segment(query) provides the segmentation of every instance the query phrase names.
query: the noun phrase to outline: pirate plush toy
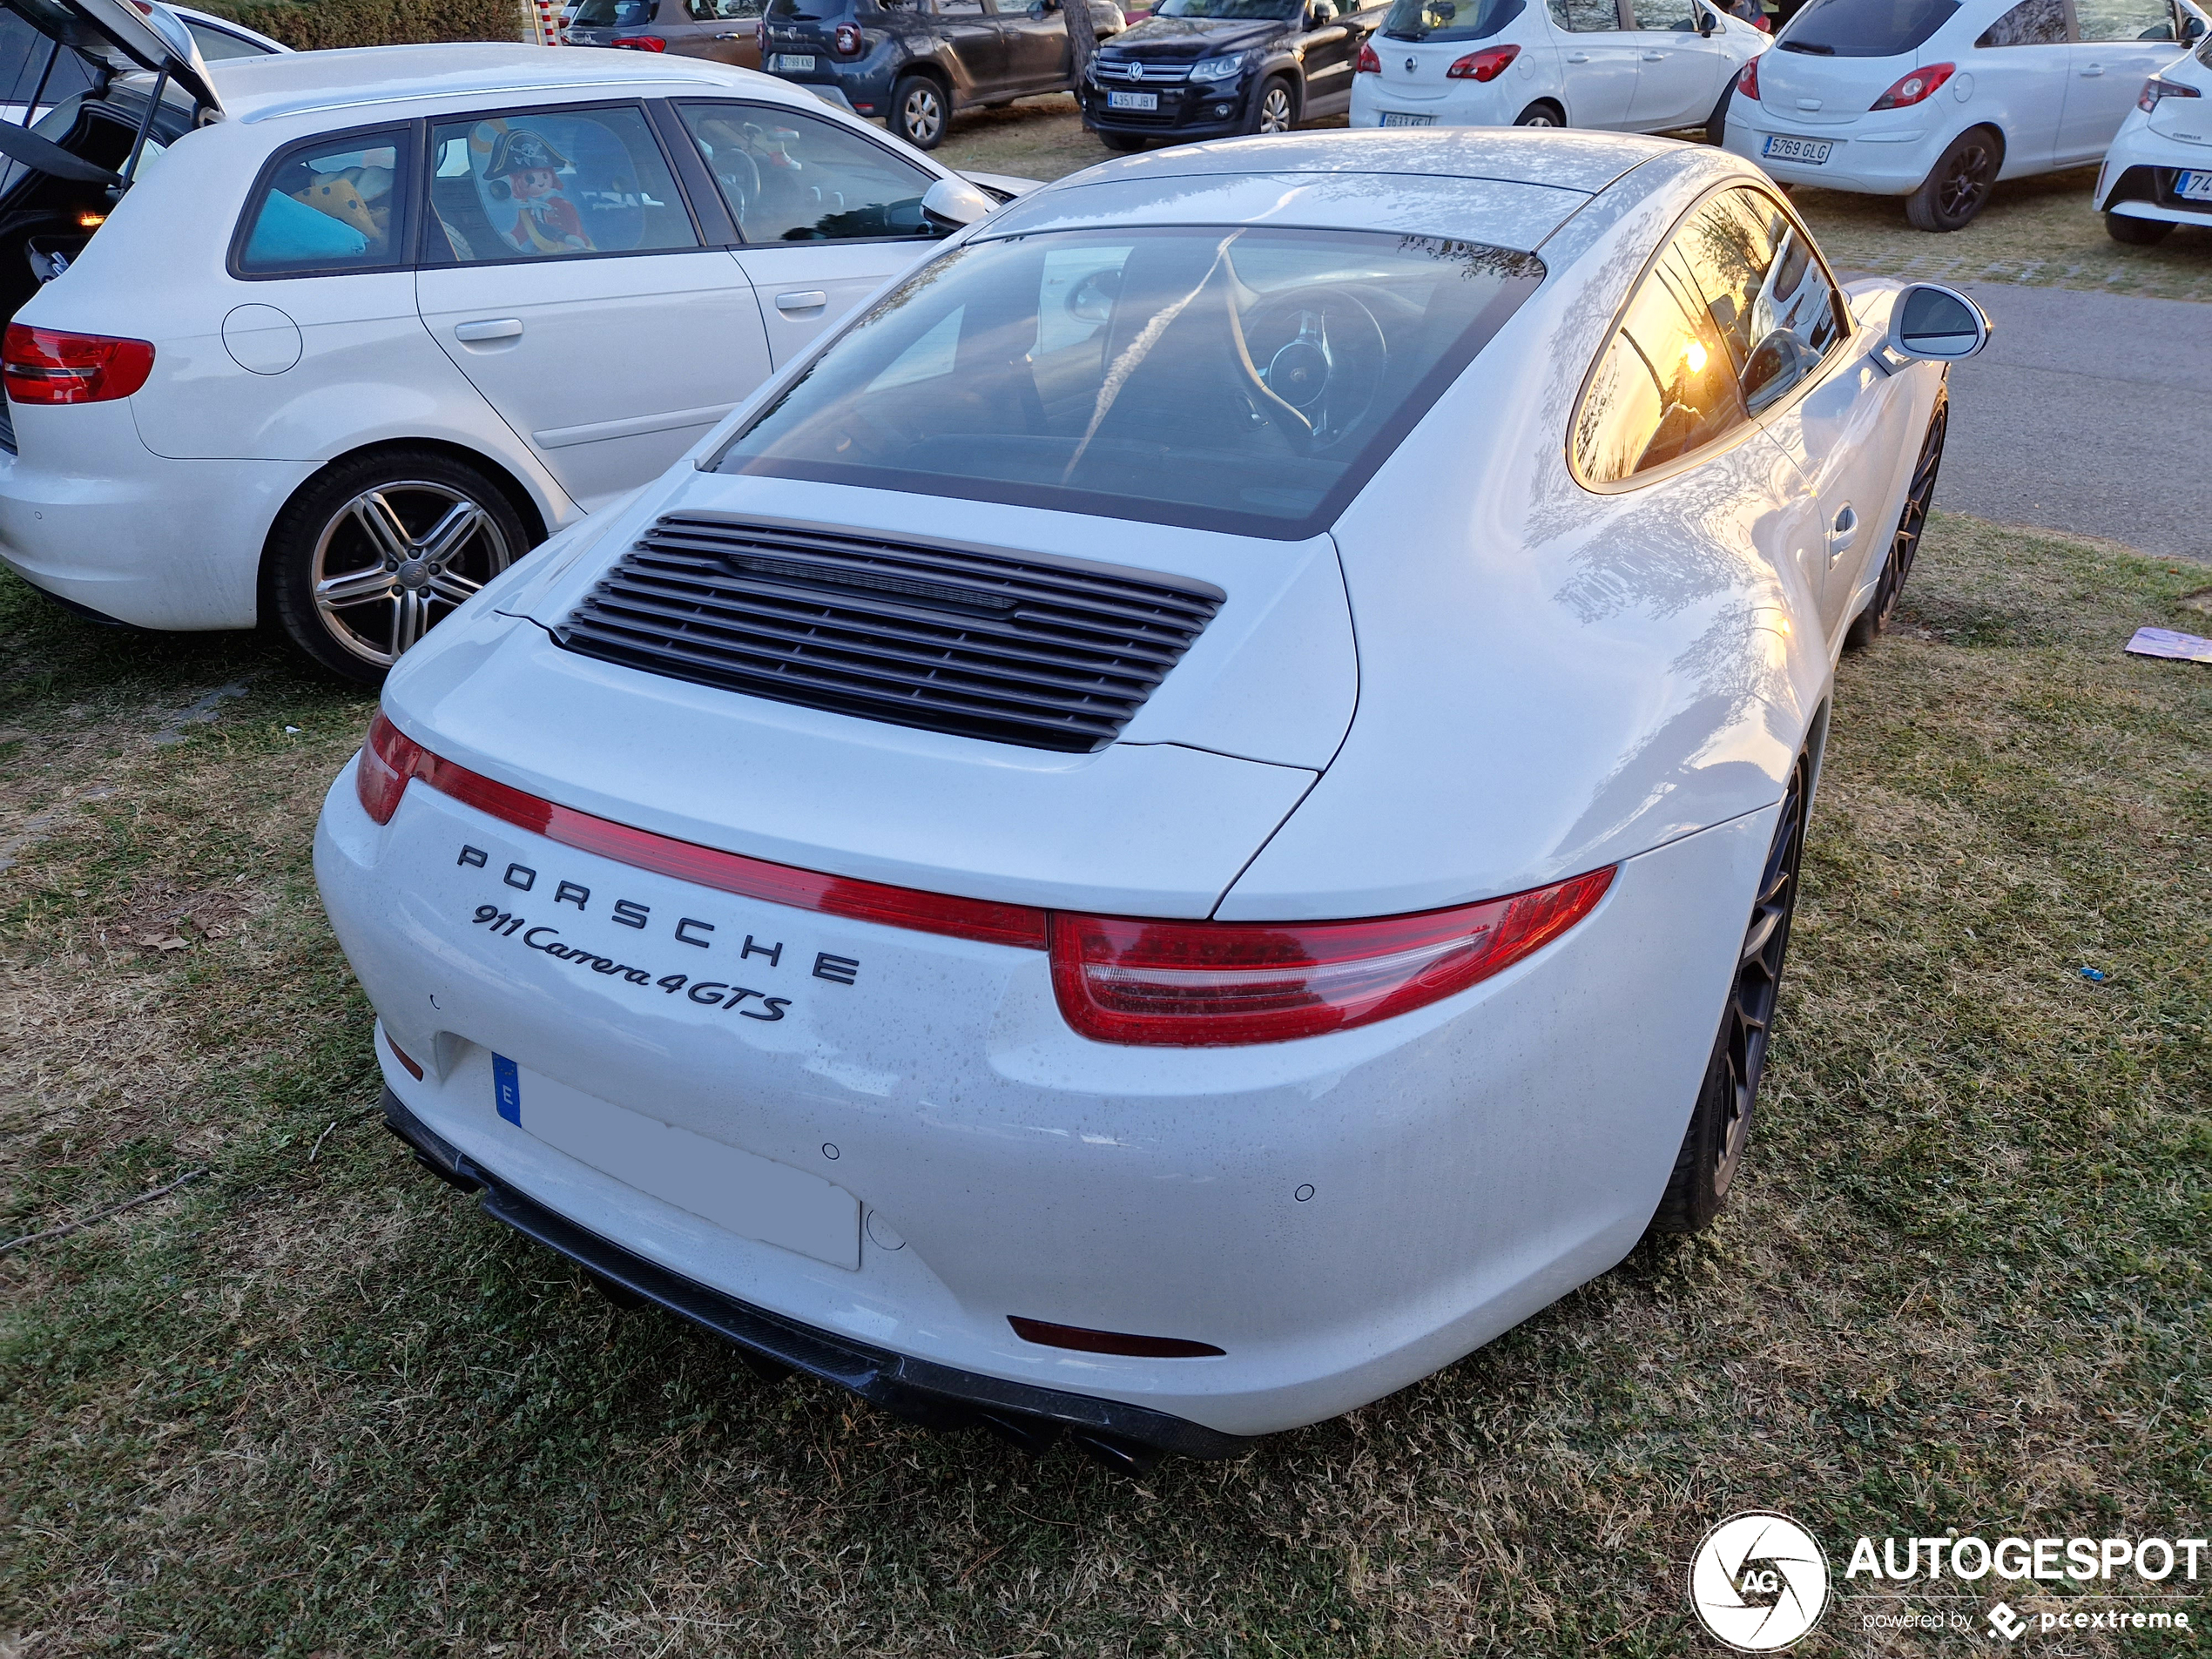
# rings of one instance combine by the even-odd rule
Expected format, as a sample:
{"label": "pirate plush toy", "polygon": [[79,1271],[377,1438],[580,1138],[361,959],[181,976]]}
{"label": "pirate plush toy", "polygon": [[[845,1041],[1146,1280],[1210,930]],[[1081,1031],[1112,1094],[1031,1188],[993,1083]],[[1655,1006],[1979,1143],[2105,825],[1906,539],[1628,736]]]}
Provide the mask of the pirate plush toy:
{"label": "pirate plush toy", "polygon": [[557,253],[595,250],[573,203],[560,192],[559,170],[567,165],[566,160],[540,133],[526,129],[509,129],[497,133],[483,174],[495,198],[510,198],[518,206],[514,224],[503,233],[515,247],[525,253]]}

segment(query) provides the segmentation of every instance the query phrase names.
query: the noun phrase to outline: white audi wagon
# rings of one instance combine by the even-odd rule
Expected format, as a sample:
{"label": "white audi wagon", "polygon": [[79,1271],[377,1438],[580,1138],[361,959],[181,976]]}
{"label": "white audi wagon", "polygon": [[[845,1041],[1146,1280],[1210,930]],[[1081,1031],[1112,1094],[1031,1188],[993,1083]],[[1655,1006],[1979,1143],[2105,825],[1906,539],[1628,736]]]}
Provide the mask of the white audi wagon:
{"label": "white audi wagon", "polygon": [[1745,66],[1726,118],[1725,145],[1786,183],[1904,198],[1909,222],[1925,232],[1957,231],[1982,211],[1996,182],[2098,162],[2134,105],[2145,81],[2206,30],[2207,16],[2190,0],[1810,0],[1777,37],[1772,50]]}
{"label": "white audi wagon", "polygon": [[538,540],[654,477],[826,324],[925,253],[932,239],[997,203],[895,140],[777,79],[692,58],[496,44],[399,47],[205,61],[173,15],[124,0],[11,0],[65,48],[98,64],[105,92],[71,97],[28,129],[0,125],[0,300],[7,421],[0,424],[0,559],[37,588],[91,616],[157,630],[239,629],[273,618],[314,658],[370,682],[428,628]]}
{"label": "white audi wagon", "polygon": [[1702,127],[1716,144],[1738,74],[1772,44],[1765,32],[1703,0],[1396,0],[1377,33],[1362,47],[1353,83],[1351,125],[1357,126],[1494,125],[1570,126],[1657,132]]}
{"label": "white audi wagon", "polygon": [[388,1122],[440,1173],[606,1282],[924,1422],[977,1423],[1030,1446],[1062,1433],[1125,1467],[1171,1450],[1211,1456],[1375,1399],[1450,1362],[1619,1259],[1648,1229],[1710,1222],[1742,1167],[1843,644],[1879,630],[1912,567],[1946,432],[1945,361],[1978,347],[1984,320],[1947,290],[1838,281],[1764,176],[1720,151],[1636,137],[1502,130],[1271,135],[1110,162],[1001,209],[771,385],[658,482],[500,577],[397,666],[368,745],[327,797],[314,858],[329,918],[377,1015]]}

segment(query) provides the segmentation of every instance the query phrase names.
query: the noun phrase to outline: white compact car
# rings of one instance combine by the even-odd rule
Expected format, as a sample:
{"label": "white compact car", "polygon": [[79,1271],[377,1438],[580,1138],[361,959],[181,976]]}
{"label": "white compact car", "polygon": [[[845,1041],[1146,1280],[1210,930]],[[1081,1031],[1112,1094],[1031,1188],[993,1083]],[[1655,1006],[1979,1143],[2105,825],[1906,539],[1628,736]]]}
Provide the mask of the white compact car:
{"label": "white compact car", "polygon": [[692,58],[482,44],[300,53],[206,64],[172,15],[126,0],[69,0],[46,26],[79,55],[162,75],[118,75],[103,98],[72,98],[27,130],[0,125],[0,151],[18,165],[0,195],[0,311],[11,320],[0,353],[12,429],[0,431],[0,560],[70,607],[148,629],[234,629],[273,617],[302,649],[334,671],[373,682],[422,632],[541,537],[651,479],[826,324],[996,200],[866,124],[773,78]]}
{"label": "white compact car", "polygon": [[2212,44],[2170,64],[2143,84],[2137,102],[2105,157],[2093,199],[2114,241],[2145,246],[2163,239],[2175,225],[2212,226]]}
{"label": "white compact car", "polygon": [[509,570],[397,666],[368,745],[327,798],[314,859],[331,921],[379,1016],[388,1121],[437,1170],[607,1281],[909,1415],[1040,1442],[1062,1428],[1109,1461],[1211,1453],[1372,1400],[1452,1361],[1621,1258],[1648,1229],[1709,1222],[1737,1170],[1764,1055],[1840,647],[1879,628],[1911,564],[1943,439],[1946,360],[1978,348],[1986,322],[1947,290],[1875,280],[1843,292],[1770,183],[1722,151],[1636,137],[1502,131],[1272,135],[1106,164],[1004,207],[772,385],[658,482]]}
{"label": "white compact car", "polygon": [[1777,37],[1774,50],[1744,69],[1728,118],[1725,145],[1786,183],[1905,198],[1908,219],[1919,229],[1940,232],[1959,230],[1985,206],[1994,182],[2093,163],[2104,154],[2145,83],[2205,29],[2205,15],[2188,0],[1809,0]]}
{"label": "white compact car", "polygon": [[1738,72],[1771,44],[1767,34],[1701,0],[1397,0],[1378,33],[1361,50],[1352,85],[1352,126],[1500,125],[1568,126],[1651,132],[1703,127],[1716,143]]}

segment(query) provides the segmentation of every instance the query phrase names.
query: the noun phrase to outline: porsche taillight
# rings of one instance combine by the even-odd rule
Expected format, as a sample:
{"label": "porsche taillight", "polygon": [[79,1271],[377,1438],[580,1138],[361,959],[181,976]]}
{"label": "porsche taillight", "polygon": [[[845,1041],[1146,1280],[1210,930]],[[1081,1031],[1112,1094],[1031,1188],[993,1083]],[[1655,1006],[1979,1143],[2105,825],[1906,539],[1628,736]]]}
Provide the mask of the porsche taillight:
{"label": "porsche taillight", "polygon": [[1050,941],[1054,988],[1063,1017],[1080,1035],[1117,1044],[1212,1048],[1271,1042],[1351,1028],[1412,1011],[1465,989],[1521,961],[1581,921],[1603,897],[1615,873],[1609,867],[1507,897],[1436,911],[1357,921],[1272,924],[1196,922],[1053,914]]}
{"label": "porsche taillight", "polygon": [[1869,108],[1875,111],[1910,107],[1925,100],[1947,82],[1955,71],[1955,64],[1941,64],[1913,71],[1902,77],[1889,88]]}
{"label": "porsche taillight", "polygon": [[0,372],[9,400],[24,404],[65,405],[96,402],[129,397],[149,379],[156,348],[145,341],[87,334],[10,323],[0,345]]}
{"label": "porsche taillight", "polygon": [[1456,60],[1446,71],[1447,78],[1469,79],[1486,84],[1494,79],[1516,59],[1520,51],[1519,45],[1508,44],[1475,51]]}
{"label": "porsche taillight", "polygon": [[388,824],[395,813],[409,780],[421,770],[428,752],[400,732],[380,710],[374,719],[367,743],[361,752],[356,774],[357,796],[365,811],[379,826]]}

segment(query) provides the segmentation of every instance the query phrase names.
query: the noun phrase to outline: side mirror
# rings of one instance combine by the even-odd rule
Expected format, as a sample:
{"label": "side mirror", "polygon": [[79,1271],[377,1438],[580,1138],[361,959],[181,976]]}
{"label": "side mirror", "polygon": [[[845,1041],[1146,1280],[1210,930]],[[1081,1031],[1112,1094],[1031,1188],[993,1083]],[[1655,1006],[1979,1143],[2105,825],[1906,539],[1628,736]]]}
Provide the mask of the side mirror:
{"label": "side mirror", "polygon": [[1696,31],[1702,37],[1710,37],[1719,26],[1717,16],[1701,8],[1694,13]]}
{"label": "side mirror", "polygon": [[2192,44],[2202,39],[2206,32],[2206,24],[2202,18],[2192,16],[2185,21],[2181,41],[2186,44]]}
{"label": "side mirror", "polygon": [[1896,298],[1892,309],[1887,342],[1890,351],[1909,359],[1945,362],[1961,360],[1978,353],[1986,344],[1993,327],[1989,317],[1974,301],[1948,287],[1929,282],[1909,284]]}
{"label": "side mirror", "polygon": [[997,202],[980,188],[957,177],[937,179],[925,192],[921,206],[926,223],[941,235],[950,234],[983,218],[996,208]]}

